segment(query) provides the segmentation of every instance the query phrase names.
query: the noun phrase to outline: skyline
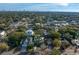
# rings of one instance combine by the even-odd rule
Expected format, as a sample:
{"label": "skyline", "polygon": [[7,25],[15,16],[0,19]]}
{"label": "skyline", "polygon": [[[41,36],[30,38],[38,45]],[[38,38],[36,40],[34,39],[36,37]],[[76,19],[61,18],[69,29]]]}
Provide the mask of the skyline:
{"label": "skyline", "polygon": [[51,11],[64,12],[79,12],[79,3],[0,3],[0,11]]}

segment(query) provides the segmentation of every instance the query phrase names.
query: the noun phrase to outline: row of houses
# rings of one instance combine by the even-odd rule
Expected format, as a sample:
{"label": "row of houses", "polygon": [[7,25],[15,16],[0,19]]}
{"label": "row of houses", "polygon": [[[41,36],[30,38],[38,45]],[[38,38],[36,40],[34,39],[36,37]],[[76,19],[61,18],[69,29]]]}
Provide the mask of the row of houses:
{"label": "row of houses", "polygon": [[73,25],[78,25],[79,23],[79,22],[74,20],[68,21],[63,21],[51,20],[53,21],[49,21],[44,25],[55,26],[60,26]]}

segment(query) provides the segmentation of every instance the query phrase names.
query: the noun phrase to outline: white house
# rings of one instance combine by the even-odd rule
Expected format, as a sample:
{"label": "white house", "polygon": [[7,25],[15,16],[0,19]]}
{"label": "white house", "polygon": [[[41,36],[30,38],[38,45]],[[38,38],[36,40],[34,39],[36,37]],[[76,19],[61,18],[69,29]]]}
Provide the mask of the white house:
{"label": "white house", "polygon": [[1,31],[0,33],[0,37],[3,38],[6,36],[6,32],[5,31]]}
{"label": "white house", "polygon": [[34,35],[34,31],[30,29],[26,31],[26,33],[29,37],[30,36]]}
{"label": "white house", "polygon": [[72,40],[72,43],[77,45],[78,47],[79,45],[79,39],[74,39],[76,40]]}

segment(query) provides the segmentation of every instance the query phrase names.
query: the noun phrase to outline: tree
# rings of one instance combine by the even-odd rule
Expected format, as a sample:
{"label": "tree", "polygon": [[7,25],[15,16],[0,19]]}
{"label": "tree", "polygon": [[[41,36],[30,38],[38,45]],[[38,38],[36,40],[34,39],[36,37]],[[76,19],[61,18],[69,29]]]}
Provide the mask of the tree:
{"label": "tree", "polygon": [[42,36],[44,31],[43,29],[38,29],[33,32],[35,32],[35,36],[39,35]]}
{"label": "tree", "polygon": [[60,47],[61,45],[61,40],[57,39],[54,39],[53,43],[54,47]]}
{"label": "tree", "polygon": [[74,36],[71,38],[75,39],[77,35],[76,31],[74,30],[72,30],[68,33],[70,33],[70,35]]}
{"label": "tree", "polygon": [[54,32],[52,33],[53,37],[54,38],[60,38],[61,34],[58,32]]}
{"label": "tree", "polygon": [[25,39],[26,36],[24,32],[15,32],[10,35],[8,35],[8,41],[12,47],[11,43],[13,43],[13,46],[17,46],[20,45],[21,40],[24,39]]}
{"label": "tree", "polygon": [[68,27],[68,26],[64,28],[59,30],[59,31],[62,35],[61,36],[62,39],[66,39],[67,40],[71,43],[71,40],[77,38],[77,29],[76,29],[73,27]]}
{"label": "tree", "polygon": [[18,26],[17,31],[20,32],[24,32],[26,29],[26,27],[24,26]]}

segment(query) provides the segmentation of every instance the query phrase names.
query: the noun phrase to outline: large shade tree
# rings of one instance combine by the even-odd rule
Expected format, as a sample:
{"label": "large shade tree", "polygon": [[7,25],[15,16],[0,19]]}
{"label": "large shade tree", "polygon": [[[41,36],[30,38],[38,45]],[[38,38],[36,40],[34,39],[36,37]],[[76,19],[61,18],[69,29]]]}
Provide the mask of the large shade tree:
{"label": "large shade tree", "polygon": [[22,39],[25,39],[26,36],[24,32],[15,32],[10,35],[8,35],[8,41],[12,47],[12,43],[13,45],[14,46],[19,46]]}

